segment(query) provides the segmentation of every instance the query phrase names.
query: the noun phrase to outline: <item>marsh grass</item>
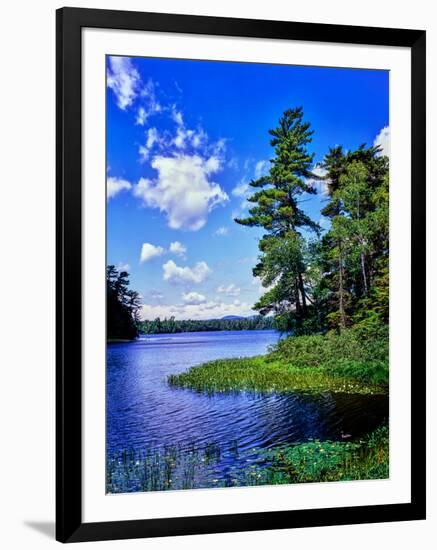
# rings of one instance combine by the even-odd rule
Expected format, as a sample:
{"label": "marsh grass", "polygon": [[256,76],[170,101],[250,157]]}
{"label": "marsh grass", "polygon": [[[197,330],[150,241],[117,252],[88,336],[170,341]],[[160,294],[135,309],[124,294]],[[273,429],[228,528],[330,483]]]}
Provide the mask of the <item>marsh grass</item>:
{"label": "marsh grass", "polygon": [[263,356],[259,356],[251,358],[238,358],[212,361],[192,368],[185,372],[178,375],[170,375],[167,380],[172,387],[190,388],[196,391],[205,391],[210,393],[219,392],[247,391],[260,392],[288,392],[317,393],[327,391],[335,393],[374,394],[382,394],[386,391],[383,385],[365,383],[347,373],[343,376],[338,372],[333,372],[324,367],[299,368],[289,364]]}
{"label": "marsh grass", "polygon": [[[389,429],[383,425],[361,440],[348,442],[340,441],[310,441],[293,445],[274,447],[269,450],[252,449],[243,453],[238,451],[238,442],[232,442],[228,449],[220,448],[216,443],[209,443],[200,447],[175,445],[143,452],[123,451],[107,461],[107,481],[106,488],[108,493],[121,493],[143,491],[158,491],[201,488],[266,485],[374,479],[386,479],[389,475]],[[222,475],[218,473],[218,463],[223,460],[228,461],[229,466]]]}
{"label": "marsh grass", "polygon": [[106,471],[106,489],[108,493],[147,491],[162,491],[172,489],[189,489],[202,484],[207,476],[213,473],[213,466],[220,460],[221,450],[214,442],[199,447],[191,443],[187,445],[170,445],[149,450],[143,451],[124,450],[108,459]]}
{"label": "marsh grass", "polygon": [[212,361],[191,368],[186,372],[168,377],[169,384],[175,387],[191,388],[197,391],[216,392],[249,391],[266,392],[281,392],[296,391],[310,393],[329,391],[335,393],[380,394],[388,393],[388,336],[383,330],[369,338],[353,328],[338,334],[292,337],[281,340],[267,355],[248,358],[235,358]]}

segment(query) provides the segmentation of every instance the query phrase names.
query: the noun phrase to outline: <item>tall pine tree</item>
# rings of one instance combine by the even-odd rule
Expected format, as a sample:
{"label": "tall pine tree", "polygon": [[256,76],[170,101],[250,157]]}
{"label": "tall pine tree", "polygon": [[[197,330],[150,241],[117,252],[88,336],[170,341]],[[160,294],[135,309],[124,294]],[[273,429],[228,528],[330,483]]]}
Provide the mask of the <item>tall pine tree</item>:
{"label": "tall pine tree", "polygon": [[317,178],[311,171],[314,155],[308,152],[307,146],[311,142],[313,133],[308,122],[304,122],[302,106],[284,112],[277,127],[269,131],[271,138],[270,143],[274,150],[274,158],[270,160],[269,174],[250,182],[250,186],[256,190],[247,200],[254,205],[249,211],[249,217],[234,220],[239,224],[252,227],[262,227],[266,232],[260,240],[259,246],[260,252],[259,261],[253,270],[254,275],[260,278],[264,287],[270,287],[255,306],[263,315],[273,311],[280,321],[280,327],[283,331],[292,329],[297,333],[303,331],[303,323],[308,316],[309,298],[305,280],[305,242],[301,234],[302,229],[318,232],[319,227],[299,206],[299,199],[305,193],[315,194],[316,190],[310,182]]}

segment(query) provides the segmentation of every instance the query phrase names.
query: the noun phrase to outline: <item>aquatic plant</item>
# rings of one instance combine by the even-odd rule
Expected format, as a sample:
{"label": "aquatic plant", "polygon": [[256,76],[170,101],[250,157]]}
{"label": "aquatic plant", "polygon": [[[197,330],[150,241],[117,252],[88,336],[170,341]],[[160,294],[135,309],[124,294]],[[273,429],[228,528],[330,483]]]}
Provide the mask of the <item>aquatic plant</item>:
{"label": "aquatic plant", "polygon": [[199,391],[215,392],[238,391],[279,392],[297,391],[302,392],[319,392],[328,391],[337,393],[382,394],[388,391],[388,340],[385,334],[377,335],[369,341],[362,338],[358,330],[350,329],[338,334],[311,336],[291,337],[281,340],[267,355],[248,358],[235,358],[212,361],[191,368],[186,372],[168,377],[169,384],[175,387],[189,388]]}
{"label": "aquatic plant", "polygon": [[[238,443],[234,440],[226,450],[213,442],[198,446],[191,442],[188,446],[175,445],[139,452],[124,450],[107,460],[107,472],[106,489],[108,493],[116,493],[221,487],[266,485],[373,479],[386,479],[389,475],[389,432],[387,426],[383,425],[361,440],[347,441],[324,441],[312,440],[292,445],[274,447],[268,450],[254,449],[241,453],[238,449]],[[219,473],[218,463],[223,459],[230,465]],[[241,460],[236,461],[228,460],[233,457]]]}
{"label": "aquatic plant", "polygon": [[388,427],[383,425],[359,442],[329,441],[315,441],[289,446],[273,451],[272,456],[273,463],[271,468],[272,476],[271,480],[275,483],[294,483],[356,480],[373,479],[385,479],[389,477],[389,434]]}

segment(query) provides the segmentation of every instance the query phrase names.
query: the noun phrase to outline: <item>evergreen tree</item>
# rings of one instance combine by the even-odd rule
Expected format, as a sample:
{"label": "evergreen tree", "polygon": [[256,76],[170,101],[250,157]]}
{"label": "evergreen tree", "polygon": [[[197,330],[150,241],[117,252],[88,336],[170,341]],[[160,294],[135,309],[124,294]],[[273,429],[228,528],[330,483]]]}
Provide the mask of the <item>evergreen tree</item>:
{"label": "evergreen tree", "polygon": [[308,152],[307,146],[311,141],[313,132],[309,123],[304,121],[302,107],[284,111],[277,127],[269,131],[272,138],[269,142],[274,149],[274,157],[267,175],[249,183],[256,190],[247,200],[255,205],[249,211],[249,217],[234,220],[240,225],[261,227],[266,231],[259,243],[260,254],[258,263],[253,270],[254,275],[259,277],[265,287],[273,286],[254,307],[264,314],[273,311],[280,317],[281,328],[292,329],[298,332],[303,328],[303,323],[308,314],[308,296],[305,279],[304,246],[301,230],[306,229],[318,232],[319,226],[305,214],[299,206],[299,198],[305,193],[315,194],[317,190],[309,183],[317,177],[311,171],[314,155]]}
{"label": "evergreen tree", "polygon": [[141,303],[139,294],[135,291],[129,289],[129,284],[128,273],[125,271],[118,272],[114,265],[108,265],[106,271],[107,312],[107,337],[109,340],[122,339],[130,340],[135,338],[138,334],[139,312]]}

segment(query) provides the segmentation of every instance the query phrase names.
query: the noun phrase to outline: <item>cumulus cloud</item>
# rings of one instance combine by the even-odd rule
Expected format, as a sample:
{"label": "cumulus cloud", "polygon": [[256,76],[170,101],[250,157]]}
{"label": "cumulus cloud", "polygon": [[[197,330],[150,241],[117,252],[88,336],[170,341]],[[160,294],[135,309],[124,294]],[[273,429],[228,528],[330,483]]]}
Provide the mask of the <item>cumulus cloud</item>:
{"label": "cumulus cloud", "polygon": [[380,155],[390,156],[390,126],[385,126],[387,127],[382,128],[375,139],[373,144],[376,148],[378,145],[381,149]]}
{"label": "cumulus cloud", "polygon": [[229,231],[229,230],[227,227],[223,226],[221,227],[219,227],[214,233],[214,235],[219,236],[224,236],[228,235]]}
{"label": "cumulus cloud", "polygon": [[211,274],[211,270],[205,261],[198,262],[191,268],[187,266],[183,267],[177,265],[173,260],[170,260],[163,265],[163,279],[171,283],[178,284],[188,284],[186,283],[197,284],[201,283]]}
{"label": "cumulus cloud", "polygon": [[156,246],[152,244],[148,243],[143,243],[140,256],[140,263],[146,262],[156,257],[162,256],[165,252],[164,248],[160,246]]}
{"label": "cumulus cloud", "polygon": [[142,306],[141,314],[143,319],[152,320],[157,317],[166,318],[173,316],[178,320],[187,319],[207,320],[208,319],[218,319],[230,315],[234,315],[246,317],[255,314],[250,304],[241,302],[236,300],[230,304],[215,300],[208,300],[199,304],[162,305],[153,305],[147,304]]}
{"label": "cumulus cloud", "polygon": [[145,206],[158,209],[166,214],[169,227],[173,229],[183,229],[193,231],[197,231],[205,225],[209,213],[215,206],[223,204],[229,200],[228,196],[217,183],[211,181],[211,176],[220,169],[220,160],[215,157],[205,159],[198,155],[177,155],[173,157],[158,156],[154,157],[151,165],[158,173],[158,177],[154,180],[142,178],[134,188],[134,195],[142,200]]}
{"label": "cumulus cloud", "polygon": [[203,295],[199,293],[195,292],[187,292],[189,293],[184,293],[182,294],[182,298],[185,304],[192,305],[196,305],[201,304],[206,302],[206,297]]}
{"label": "cumulus cloud", "polygon": [[107,72],[107,85],[113,92],[116,98],[117,104],[120,109],[125,110],[131,105],[140,92],[141,82],[140,74],[128,57],[112,56],[109,59],[109,66]]}
{"label": "cumulus cloud", "polygon": [[108,200],[116,196],[120,192],[124,190],[128,190],[132,188],[131,183],[126,180],[119,178],[111,177],[107,177],[107,185],[106,189],[107,193],[107,198]]}
{"label": "cumulus cloud", "polygon": [[174,254],[179,256],[184,257],[187,250],[186,246],[182,244],[182,243],[178,241],[175,241],[170,244],[170,249],[169,247],[170,252]]}
{"label": "cumulus cloud", "polygon": [[217,288],[217,292],[224,295],[234,297],[239,296],[240,292],[240,288],[235,285],[235,284],[231,284],[227,286],[221,285]]}

